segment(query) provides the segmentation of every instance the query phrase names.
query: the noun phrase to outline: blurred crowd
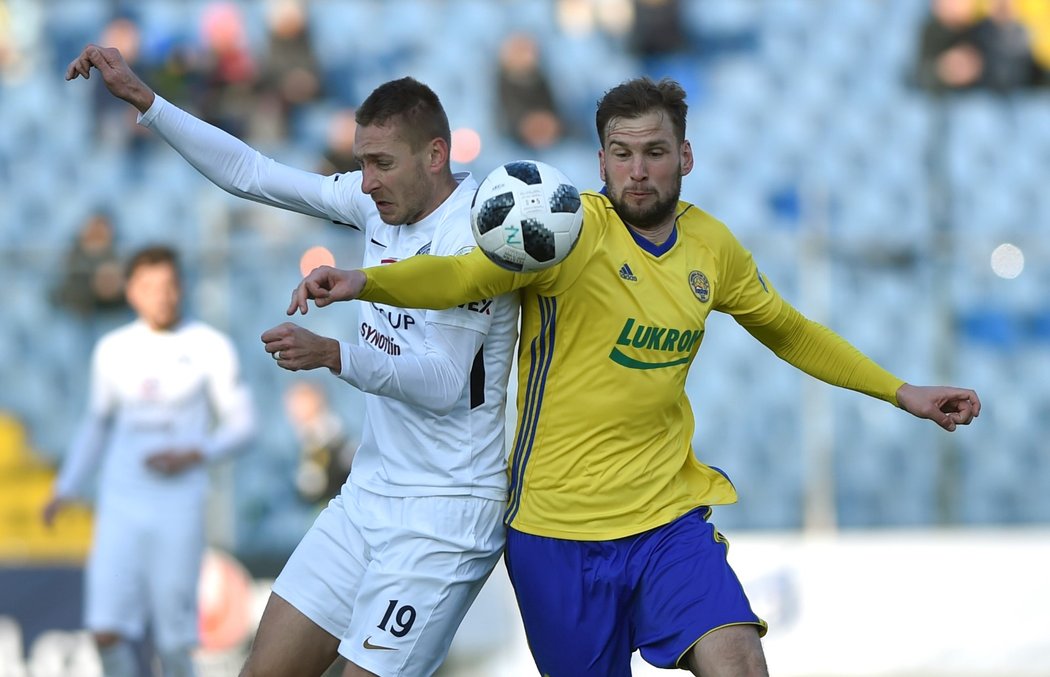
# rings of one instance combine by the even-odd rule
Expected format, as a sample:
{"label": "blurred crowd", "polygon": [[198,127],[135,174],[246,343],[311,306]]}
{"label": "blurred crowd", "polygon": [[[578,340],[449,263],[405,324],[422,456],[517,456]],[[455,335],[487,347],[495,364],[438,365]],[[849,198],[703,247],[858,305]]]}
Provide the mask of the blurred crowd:
{"label": "blurred crowd", "polygon": [[[325,165],[336,171],[351,167],[345,117],[353,111],[351,74],[323,67],[310,31],[309,2],[302,0],[271,0],[265,3],[264,38],[253,39],[251,24],[239,3],[220,0],[206,3],[195,27],[159,25],[141,21],[135,3],[112,2],[116,10],[100,34],[89,39],[118,48],[128,61],[165,98],[226,131],[255,144],[279,144],[304,135],[303,112],[319,102],[345,109],[331,114],[330,146],[323,152]],[[494,62],[495,115],[500,133],[523,149],[542,150],[569,136],[589,133],[589,110],[575,116],[566,102],[558,100],[541,43],[529,29],[521,29],[501,38]],[[687,58],[698,55],[701,45],[697,35],[690,35],[682,15],[682,0],[617,0],[601,3],[590,0],[557,0],[553,3],[560,23],[568,30],[585,30],[580,26],[590,24],[619,41],[647,72],[677,76],[689,85]],[[135,124],[134,112],[97,90],[93,120],[98,141],[123,146],[131,153],[148,137]],[[6,1],[0,3],[0,70],[17,67],[20,56],[17,40],[2,38]]]}
{"label": "blurred crowd", "polygon": [[930,14],[922,29],[915,77],[924,89],[939,93],[979,89],[1002,93],[1029,88],[1050,86],[1050,4],[1041,0],[932,0]]}
{"label": "blurred crowd", "polygon": [[[265,148],[305,147],[315,169],[325,174],[355,170],[359,166],[353,154],[355,93],[353,65],[326,58],[316,40],[316,7],[306,0],[271,0],[255,3],[201,1],[192,12],[175,4],[165,5],[176,19],[166,23],[148,12],[158,7],[114,0],[105,4],[108,16],[99,29],[80,26],[73,19],[41,31],[57,18],[30,3],[0,0],[0,82],[10,84],[24,79],[40,56],[27,37],[32,24],[52,42],[51,57],[59,61],[79,50],[85,40],[116,47],[162,96],[254,145]],[[913,64],[899,79],[936,94],[976,90],[998,93],[1047,88],[1050,83],[1050,3],[1040,0],[930,0],[924,19],[913,37]],[[654,76],[673,76],[687,88],[694,111],[705,106],[707,68],[722,55],[756,50],[757,36],[742,22],[707,26],[696,21],[696,5],[684,0],[550,0],[550,20],[564,36],[595,35],[629,58],[631,69]],[[506,30],[491,42],[490,63],[477,64],[481,77],[490,78],[491,141],[508,153],[538,155],[568,145],[587,148],[594,139],[590,124],[593,89],[573,100],[564,84],[556,85],[558,57],[549,38],[530,24]],[[99,190],[99,201],[81,215],[73,236],[58,245],[66,250],[49,283],[49,304],[79,326],[83,360],[94,339],[130,316],[124,297],[122,235],[138,225],[124,222]],[[293,481],[296,493],[310,503],[331,495],[349,466],[352,449],[346,446],[353,423],[335,423],[341,412],[320,414],[325,394],[306,384],[290,387],[284,413],[287,427],[304,448]],[[91,145],[116,150],[130,163],[129,184],[145,180],[133,163],[157,142],[137,124],[134,109],[89,85]],[[379,12],[383,3],[360,0],[350,4]],[[348,30],[347,41],[359,39],[358,31]]]}
{"label": "blurred crowd", "polygon": [[[317,40],[319,5],[327,11],[351,7],[378,21],[389,4],[373,0],[324,3],[305,0],[205,1],[195,3],[67,2],[61,8],[106,7],[100,26],[50,12],[46,4],[0,0],[0,84],[7,86],[41,75],[41,60],[47,60],[57,88],[65,61],[89,41],[116,47],[163,97],[260,148],[295,148],[321,173],[346,172],[359,167],[353,153],[357,79],[372,63],[332,57],[333,42]],[[594,73],[568,73],[563,66],[572,60],[557,49],[570,50],[581,35],[625,59],[609,67],[678,79],[687,88],[692,111],[704,112],[713,85],[708,81],[710,68],[720,57],[760,52],[759,20],[738,20],[748,4],[677,0],[551,0],[547,3],[504,1],[500,8],[526,13],[544,7],[548,18],[504,27],[482,50],[488,59],[462,65],[470,76],[488,81],[483,141],[503,154],[544,156],[564,148],[593,152],[593,101],[607,83]],[[1050,91],[1050,3],[1045,0],[931,0],[913,34],[906,35],[911,62],[893,77],[931,93]],[[123,260],[127,234],[140,227],[114,208],[123,195],[110,196],[100,188],[97,200],[76,217],[76,227],[66,240],[46,244],[63,252],[47,283],[49,306],[78,325],[82,360],[94,339],[130,316],[124,299]],[[353,415],[325,406],[324,393],[309,385],[290,387],[281,419],[302,448],[296,470],[286,479],[306,504],[322,501],[336,489],[352,458]],[[89,121],[91,136],[83,145],[119,151],[121,161],[130,162],[128,185],[149,180],[133,164],[161,146],[136,123],[135,111],[92,83],[84,88],[92,110],[69,113]],[[348,26],[345,41],[368,43],[367,31]],[[434,0],[413,5],[421,10],[438,11],[450,3]],[[16,153],[0,146],[0,175]],[[835,7],[871,5],[875,0],[835,0]],[[718,20],[709,25],[697,20],[702,5]],[[757,85],[744,78],[736,96]],[[781,8],[807,2],[769,0]],[[158,20],[157,8],[165,8],[172,21]],[[714,121],[731,131],[737,120]],[[47,58],[34,40],[48,42]],[[555,164],[569,153],[550,156]],[[782,120],[790,132],[791,115]],[[547,24],[557,35],[543,33]]]}

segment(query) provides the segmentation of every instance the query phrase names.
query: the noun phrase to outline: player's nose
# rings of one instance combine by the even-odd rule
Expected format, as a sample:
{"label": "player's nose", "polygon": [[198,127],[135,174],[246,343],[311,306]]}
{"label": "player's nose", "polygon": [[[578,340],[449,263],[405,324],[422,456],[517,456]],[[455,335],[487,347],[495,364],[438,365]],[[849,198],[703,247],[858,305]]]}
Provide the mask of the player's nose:
{"label": "player's nose", "polygon": [[631,161],[630,173],[631,178],[636,181],[644,181],[648,175],[648,170],[644,158],[636,157]]}
{"label": "player's nose", "polygon": [[363,193],[371,195],[374,192],[380,187],[380,183],[377,179],[374,172],[373,172],[366,169],[362,171],[362,178],[361,189]]}

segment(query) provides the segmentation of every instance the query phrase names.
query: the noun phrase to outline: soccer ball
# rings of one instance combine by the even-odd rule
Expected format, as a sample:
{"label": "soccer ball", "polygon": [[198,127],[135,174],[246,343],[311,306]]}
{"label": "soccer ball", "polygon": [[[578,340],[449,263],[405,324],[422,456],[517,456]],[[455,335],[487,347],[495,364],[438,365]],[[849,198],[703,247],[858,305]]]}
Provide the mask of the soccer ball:
{"label": "soccer ball", "polygon": [[527,272],[545,269],[562,261],[576,245],[581,231],[583,213],[579,191],[559,169],[538,161],[516,161],[497,167],[480,184],[471,206],[471,226],[477,244],[493,262],[513,272]]}

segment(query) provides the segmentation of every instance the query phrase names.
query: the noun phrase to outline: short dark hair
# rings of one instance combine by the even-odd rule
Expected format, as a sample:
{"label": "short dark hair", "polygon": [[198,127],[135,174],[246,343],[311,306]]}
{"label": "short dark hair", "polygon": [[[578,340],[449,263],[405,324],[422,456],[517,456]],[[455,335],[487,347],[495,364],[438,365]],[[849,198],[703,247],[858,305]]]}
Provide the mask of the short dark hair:
{"label": "short dark hair", "polygon": [[387,82],[376,88],[356,110],[355,118],[358,126],[381,125],[396,119],[402,126],[405,137],[413,151],[417,151],[433,139],[440,138],[451,146],[451,134],[447,115],[437,95],[426,85],[409,76],[400,79]]}
{"label": "short dark hair", "polygon": [[166,245],[151,245],[138,250],[130,258],[126,266],[125,275],[129,279],[139,267],[161,264],[170,264],[178,277],[180,272],[179,267],[179,258],[177,252],[172,248]]}
{"label": "short dark hair", "polygon": [[653,110],[660,109],[669,115],[678,141],[682,143],[685,139],[687,108],[685,91],[676,81],[666,78],[656,82],[646,76],[626,81],[606,92],[597,104],[596,121],[597,130],[601,146],[605,146],[606,127],[613,118],[637,118]]}

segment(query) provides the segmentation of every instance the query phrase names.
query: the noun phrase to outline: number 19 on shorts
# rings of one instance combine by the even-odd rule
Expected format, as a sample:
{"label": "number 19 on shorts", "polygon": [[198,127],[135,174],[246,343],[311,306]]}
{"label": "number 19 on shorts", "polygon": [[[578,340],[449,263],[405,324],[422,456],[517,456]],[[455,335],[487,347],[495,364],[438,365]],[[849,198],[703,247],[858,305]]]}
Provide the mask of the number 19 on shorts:
{"label": "number 19 on shorts", "polygon": [[390,600],[384,615],[377,627],[382,630],[388,631],[393,635],[400,638],[405,636],[410,630],[416,618],[416,610],[410,605],[404,605],[399,607],[399,600]]}

